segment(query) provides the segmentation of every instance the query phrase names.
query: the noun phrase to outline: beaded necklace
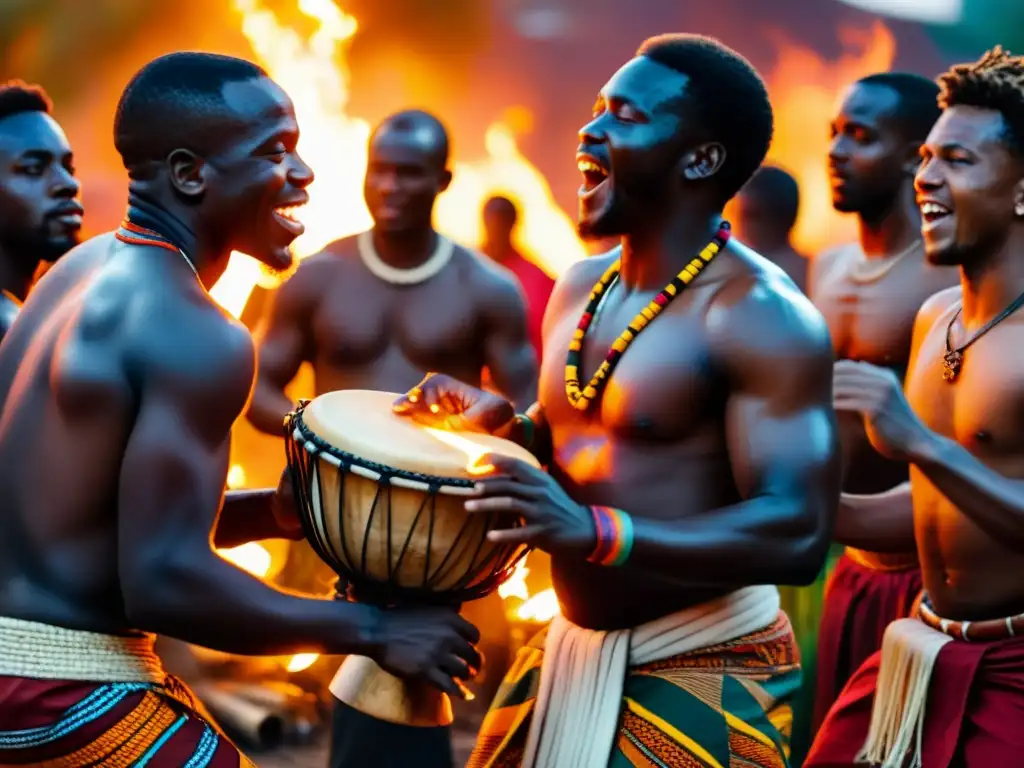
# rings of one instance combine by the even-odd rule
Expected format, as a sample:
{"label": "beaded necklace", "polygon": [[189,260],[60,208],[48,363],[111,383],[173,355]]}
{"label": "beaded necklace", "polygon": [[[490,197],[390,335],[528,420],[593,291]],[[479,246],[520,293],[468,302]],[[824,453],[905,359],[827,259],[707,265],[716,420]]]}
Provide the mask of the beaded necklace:
{"label": "beaded necklace", "polygon": [[115,238],[123,242],[136,245],[159,247],[180,255],[191,269],[198,281],[199,279],[197,268],[189,256],[180,248],[176,246],[162,235],[155,231],[136,224],[126,217],[119,228],[115,233]]}
{"label": "beaded necklace", "polygon": [[619,274],[620,261],[616,260],[606,271],[592,289],[589,299],[569,345],[565,370],[565,388],[569,402],[580,411],[586,411],[600,396],[610,375],[626,350],[641,331],[671,303],[674,299],[702,270],[728,242],[731,228],[729,222],[723,220],[713,239],[706,245],[699,255],[686,265],[633,319],[612,345],[596,372],[584,388],[580,390],[579,369],[582,359],[583,342],[594,319],[594,315],[606,293]]}

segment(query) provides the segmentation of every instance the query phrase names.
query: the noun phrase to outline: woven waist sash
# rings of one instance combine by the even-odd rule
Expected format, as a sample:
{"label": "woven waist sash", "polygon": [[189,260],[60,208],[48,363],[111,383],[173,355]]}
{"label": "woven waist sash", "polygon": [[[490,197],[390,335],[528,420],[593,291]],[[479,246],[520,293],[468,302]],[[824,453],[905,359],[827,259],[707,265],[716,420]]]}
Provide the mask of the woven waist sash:
{"label": "woven waist sash", "polygon": [[68,629],[46,624],[0,616],[0,676],[96,682],[121,682],[162,683],[167,678],[161,662],[154,650],[155,636],[142,633],[123,636]]}

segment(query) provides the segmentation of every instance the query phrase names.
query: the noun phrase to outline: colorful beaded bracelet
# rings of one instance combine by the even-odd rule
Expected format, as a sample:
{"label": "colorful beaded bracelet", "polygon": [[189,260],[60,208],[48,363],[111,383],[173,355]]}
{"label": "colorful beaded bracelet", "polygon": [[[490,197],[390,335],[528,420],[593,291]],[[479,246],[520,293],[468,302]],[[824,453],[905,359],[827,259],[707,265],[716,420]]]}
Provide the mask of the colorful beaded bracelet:
{"label": "colorful beaded bracelet", "polygon": [[630,556],[633,547],[634,533],[631,517],[624,511],[609,507],[592,504],[590,508],[594,519],[597,542],[593,551],[587,558],[589,562],[603,566],[616,567],[624,565]]}

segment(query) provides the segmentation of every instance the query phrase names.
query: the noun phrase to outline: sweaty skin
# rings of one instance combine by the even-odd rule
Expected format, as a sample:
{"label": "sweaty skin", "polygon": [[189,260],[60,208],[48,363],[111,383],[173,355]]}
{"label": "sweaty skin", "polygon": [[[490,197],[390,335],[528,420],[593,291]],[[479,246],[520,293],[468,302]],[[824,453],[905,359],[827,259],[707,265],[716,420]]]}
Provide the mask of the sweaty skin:
{"label": "sweaty skin", "polygon": [[[552,553],[552,576],[568,618],[585,628],[627,628],[705,601],[743,584],[806,582],[817,572],[807,556],[829,501],[819,484],[829,475],[829,339],[819,316],[788,280],[746,248],[734,244],[638,338],[623,357],[607,387],[597,419],[580,415],[566,400],[562,355],[551,355],[542,368],[539,403],[551,433],[554,459],[549,472],[576,502],[621,507],[639,521],[652,521],[649,555],[639,540],[634,547],[634,567],[608,569]],[[602,257],[576,265],[555,290],[546,324],[545,347],[565,351],[590,291],[612,258]],[[584,347],[583,371],[594,371],[615,338],[651,296],[646,292],[630,297],[610,296],[601,322]],[[704,540],[703,553],[687,551]],[[668,567],[678,546],[677,567]]]}
{"label": "sweaty skin", "polygon": [[1024,360],[1019,353],[1024,343],[1024,312],[1017,310],[966,350],[960,375],[952,385],[942,380],[941,365],[947,329],[958,307],[963,309],[950,331],[953,347],[960,346],[1024,292],[1022,223],[1017,211],[1024,203],[1024,161],[1005,147],[1005,122],[998,112],[964,106],[947,108],[922,150],[924,161],[916,180],[918,199],[943,204],[951,213],[925,225],[924,235],[930,258],[960,265],[962,290],[940,293],[923,309],[919,319],[920,345],[905,384],[909,405],[932,433],[909,455],[916,536],[927,591],[941,617],[970,620],[1002,617],[1024,613],[1024,516]]}
{"label": "sweaty skin", "polygon": [[[283,418],[294,406],[283,392],[305,361],[313,364],[316,394],[349,388],[402,392],[413,386],[428,371],[441,371],[478,385],[485,366],[494,385],[517,403],[528,404],[535,398],[536,360],[527,338],[525,298],[513,278],[480,257],[457,245],[451,262],[435,277],[414,285],[393,285],[373,275],[360,259],[355,237],[331,243],[323,252],[303,261],[295,275],[276,292],[259,345],[259,376],[248,418],[261,431],[280,436]],[[372,139],[364,194],[375,222],[374,244],[382,260],[402,268],[416,267],[431,255],[438,239],[430,223],[434,200],[450,180],[440,127],[429,121],[412,131],[394,131],[385,120]]]}
{"label": "sweaty skin", "polygon": [[426,371],[442,371],[479,385],[482,367],[489,366],[496,387],[522,402],[530,402],[536,367],[526,336],[524,302],[517,286],[498,270],[459,246],[449,264],[437,277],[415,287],[387,284],[368,271],[358,256],[354,238],[334,242],[328,249],[303,261],[295,275],[277,291],[259,347],[260,373],[249,417],[260,430],[279,435],[284,415],[295,406],[283,393],[303,362],[313,363],[317,394],[342,389],[370,389],[403,392],[420,380]]}
{"label": "sweaty skin", "polygon": [[[459,692],[450,675],[466,676],[480,661],[470,644],[477,636],[474,628],[450,611],[393,612],[328,600],[308,599],[273,588],[218,557],[211,545],[223,519],[222,546],[269,535],[297,538],[294,520],[270,493],[224,495],[232,424],[247,406],[256,363],[251,336],[205,292],[225,268],[232,249],[243,247],[265,264],[287,266],[289,245],[302,228],[277,214],[278,208],[303,202],[313,173],[295,153],[298,129],[291,103],[280,88],[264,77],[224,85],[224,108],[239,127],[226,148],[214,154],[216,174],[197,171],[193,150],[178,150],[145,181],[132,181],[128,212],[134,222],[163,233],[193,258],[199,274],[175,251],[124,243],[107,234],[88,241],[59,262],[38,285],[0,350],[0,389],[5,398],[0,425],[0,484],[5,500],[0,520],[0,615],[111,635],[142,629],[233,654],[278,655],[308,650],[369,655],[394,674],[422,678],[453,694]],[[187,206],[182,197],[203,196]],[[209,231],[225,239],[211,243]]]}
{"label": "sweaty skin", "polygon": [[[640,56],[625,65],[602,89],[591,122],[581,130],[580,163],[603,172],[588,171],[580,194],[580,230],[594,235],[623,234],[623,248],[576,264],[559,280],[547,310],[538,403],[529,410],[538,425],[532,448],[550,471],[550,482],[520,468],[537,490],[517,502],[484,496],[466,508],[528,510],[526,529],[496,535],[521,536],[551,553],[554,586],[566,617],[584,628],[603,629],[633,627],[749,584],[810,583],[820,569],[827,547],[839,487],[838,445],[831,399],[832,351],[824,320],[779,268],[733,240],[630,344],[591,413],[580,413],[567,399],[564,377],[565,355],[592,287],[615,258],[622,258],[621,272],[583,345],[581,372],[586,382],[627,324],[709,240],[717,227],[722,203],[711,183],[680,185],[679,177],[696,181],[721,166],[720,146],[695,140],[678,101],[690,78]],[[523,429],[502,424],[511,414],[509,405],[444,377],[433,377],[395,407],[414,418],[431,422],[431,403],[484,427],[523,441]],[[594,525],[587,504],[618,506],[634,518],[635,540],[629,563],[606,569],[585,560],[594,546]],[[514,493],[514,485],[493,481],[498,496]],[[695,148],[681,153],[684,141]]]}
{"label": "sweaty skin", "polygon": [[[915,246],[878,279],[853,279],[852,274],[869,276],[886,269],[882,260],[870,258],[863,264],[865,247],[880,256],[897,256],[919,240],[919,214],[913,202],[912,171],[905,170],[904,141],[895,131],[890,118],[899,95],[883,85],[855,84],[848,92],[832,125],[833,137],[829,160],[833,181],[833,201],[839,210],[856,210],[861,219],[861,243],[835,249],[817,257],[809,274],[809,296],[827,320],[836,358],[868,362],[891,370],[902,379],[909,357],[914,319],[923,302],[936,292],[957,284],[957,270],[927,264],[921,246]],[[856,494],[879,494],[907,480],[906,465],[885,460],[868,444],[860,420],[849,414],[838,415],[844,453],[844,491]]]}
{"label": "sweaty skin", "polygon": [[[925,586],[938,613],[945,618],[976,620],[1024,613],[1024,585],[1009,575],[1024,573],[1024,429],[1024,361],[1007,351],[1024,348],[1024,315],[1019,313],[1001,323],[969,350],[970,358],[954,387],[941,380],[946,329],[961,301],[959,288],[939,293],[923,310],[919,321],[922,338],[906,382],[907,399],[927,428],[955,443],[959,451],[939,448],[935,453],[956,461],[960,452],[970,452],[974,461],[960,459],[961,473],[976,474],[975,461],[1002,477],[1016,499],[1017,515],[996,514],[999,506],[991,504],[992,514],[981,518],[957,507],[962,502],[940,486],[922,469],[912,465],[911,482],[915,529]],[[932,459],[925,466],[940,464]]]}

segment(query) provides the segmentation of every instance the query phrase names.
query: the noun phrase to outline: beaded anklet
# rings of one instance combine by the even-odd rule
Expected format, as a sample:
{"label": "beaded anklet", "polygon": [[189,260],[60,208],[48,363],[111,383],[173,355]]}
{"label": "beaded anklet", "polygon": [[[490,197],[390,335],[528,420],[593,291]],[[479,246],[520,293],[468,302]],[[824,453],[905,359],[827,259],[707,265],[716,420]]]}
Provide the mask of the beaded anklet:
{"label": "beaded anklet", "polygon": [[624,565],[630,556],[633,545],[634,535],[631,517],[624,511],[609,507],[592,504],[590,508],[594,518],[597,540],[594,551],[587,558],[589,562],[603,566],[616,567]]}
{"label": "beaded anklet", "polygon": [[711,242],[666,285],[645,308],[640,311],[615,341],[586,387],[580,390],[579,369],[582,359],[582,345],[601,299],[619,273],[620,264],[618,260],[610,266],[592,290],[587,304],[569,346],[565,370],[565,388],[569,402],[580,411],[586,411],[600,395],[609,377],[623,354],[636,337],[702,270],[729,241],[731,225],[727,221],[723,221]]}

